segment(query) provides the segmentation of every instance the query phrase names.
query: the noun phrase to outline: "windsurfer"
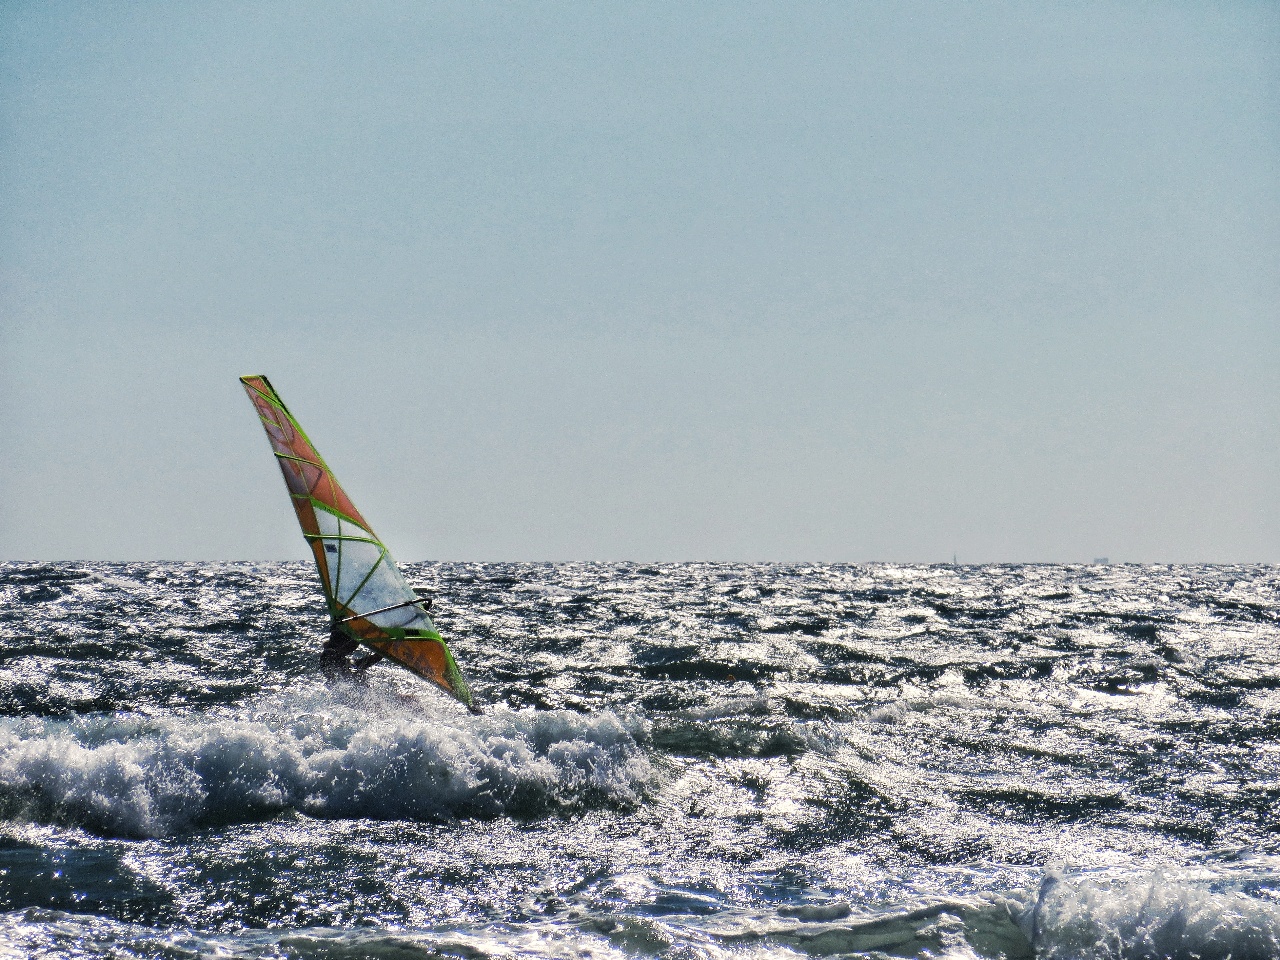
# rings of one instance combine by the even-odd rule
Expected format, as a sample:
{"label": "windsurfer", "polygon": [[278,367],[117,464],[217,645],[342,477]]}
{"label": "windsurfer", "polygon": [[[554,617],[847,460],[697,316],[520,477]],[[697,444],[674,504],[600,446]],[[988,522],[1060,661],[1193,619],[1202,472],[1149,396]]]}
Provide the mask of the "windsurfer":
{"label": "windsurfer", "polygon": [[384,654],[373,651],[353,661],[348,659],[360,646],[359,641],[343,630],[336,623],[331,626],[331,633],[322,650],[320,657],[321,668],[331,680],[344,678],[361,679],[369,668],[384,659]]}
{"label": "windsurfer", "polygon": [[[385,658],[436,685],[470,708],[475,708],[474,698],[448,648],[427,611],[429,599],[408,586],[389,553],[345,493],[327,465],[267,379],[261,376],[245,376],[240,379],[264,428],[280,468],[301,528],[314,554],[332,628],[318,660],[325,673],[335,680],[361,680],[372,666]],[[370,649],[363,657],[352,658],[361,643]]]}

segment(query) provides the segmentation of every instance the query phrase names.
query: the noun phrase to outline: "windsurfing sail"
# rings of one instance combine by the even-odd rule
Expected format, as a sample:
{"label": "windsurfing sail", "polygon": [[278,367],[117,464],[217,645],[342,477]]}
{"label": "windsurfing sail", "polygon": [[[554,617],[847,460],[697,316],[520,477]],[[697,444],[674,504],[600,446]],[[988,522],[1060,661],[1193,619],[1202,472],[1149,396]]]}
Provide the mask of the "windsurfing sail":
{"label": "windsurfing sail", "polygon": [[407,584],[388,551],[354,505],[265,376],[245,376],[240,379],[260,417],[279,464],[304,536],[314,555],[333,624],[339,630],[444,689],[474,712],[478,712],[468,687],[449,650],[426,611],[425,603]]}

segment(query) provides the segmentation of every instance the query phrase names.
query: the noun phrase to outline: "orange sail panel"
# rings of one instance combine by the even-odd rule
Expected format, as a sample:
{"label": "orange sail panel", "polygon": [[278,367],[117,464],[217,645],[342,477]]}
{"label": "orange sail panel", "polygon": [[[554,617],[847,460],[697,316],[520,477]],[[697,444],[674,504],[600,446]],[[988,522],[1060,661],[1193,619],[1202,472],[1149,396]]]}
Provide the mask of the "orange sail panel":
{"label": "orange sail panel", "polygon": [[351,501],[267,379],[261,375],[240,378],[261,419],[282,472],[301,527],[315,557],[330,614],[340,630],[443,688],[471,709],[476,709],[469,689],[452,656],[416,594],[409,588],[389,553]]}

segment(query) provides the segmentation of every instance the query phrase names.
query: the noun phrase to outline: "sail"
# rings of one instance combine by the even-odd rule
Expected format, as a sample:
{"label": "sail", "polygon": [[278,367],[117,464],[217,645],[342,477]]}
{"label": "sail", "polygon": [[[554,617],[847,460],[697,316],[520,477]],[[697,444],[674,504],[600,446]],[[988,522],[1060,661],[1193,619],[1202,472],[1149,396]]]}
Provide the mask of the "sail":
{"label": "sail", "polygon": [[469,689],[448,648],[413,590],[407,585],[389,553],[344,491],[267,379],[261,375],[240,378],[261,419],[278,462],[305,538],[313,551],[332,620],[355,639],[443,688],[471,709],[476,709]]}

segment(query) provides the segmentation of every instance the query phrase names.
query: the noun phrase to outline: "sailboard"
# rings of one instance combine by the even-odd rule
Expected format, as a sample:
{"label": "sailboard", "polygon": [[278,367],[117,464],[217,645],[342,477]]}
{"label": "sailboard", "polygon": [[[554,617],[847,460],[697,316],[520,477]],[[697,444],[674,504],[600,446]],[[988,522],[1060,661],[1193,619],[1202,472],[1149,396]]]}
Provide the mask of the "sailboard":
{"label": "sailboard", "polygon": [[304,536],[313,552],[334,628],[442,688],[474,712],[479,712],[461,671],[427,611],[427,604],[405,581],[387,549],[362,516],[265,376],[256,375],[239,378],[262,422],[278,462]]}

